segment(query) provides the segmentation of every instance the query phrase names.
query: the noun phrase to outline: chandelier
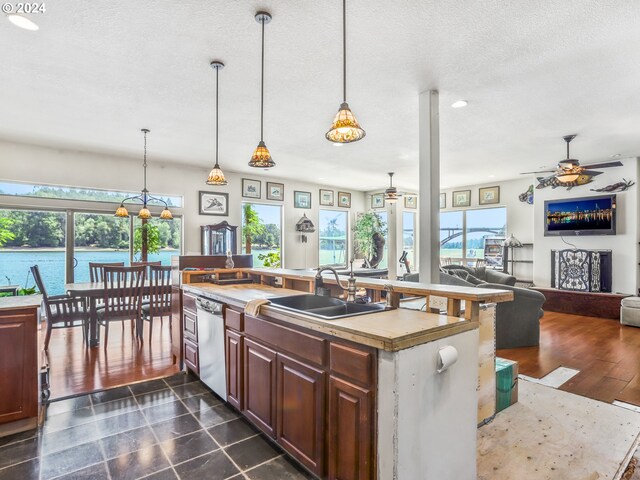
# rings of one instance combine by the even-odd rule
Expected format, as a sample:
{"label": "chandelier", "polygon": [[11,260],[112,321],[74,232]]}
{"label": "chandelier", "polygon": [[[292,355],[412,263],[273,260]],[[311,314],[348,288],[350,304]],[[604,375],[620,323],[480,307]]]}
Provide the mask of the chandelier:
{"label": "chandelier", "polygon": [[165,220],[173,220],[173,216],[168,208],[168,204],[160,198],[150,195],[147,186],[147,134],[151,131],[147,129],[141,129],[144,135],[144,150],[143,173],[143,188],[140,195],[128,197],[121,201],[121,205],[117,209],[114,215],[121,218],[128,218],[129,214],[124,204],[129,201],[137,201],[142,203],[142,207],[137,216],[139,218],[145,220],[152,218],[151,214],[147,206],[148,202],[152,200],[162,203],[165,207],[160,215],[160,219]]}

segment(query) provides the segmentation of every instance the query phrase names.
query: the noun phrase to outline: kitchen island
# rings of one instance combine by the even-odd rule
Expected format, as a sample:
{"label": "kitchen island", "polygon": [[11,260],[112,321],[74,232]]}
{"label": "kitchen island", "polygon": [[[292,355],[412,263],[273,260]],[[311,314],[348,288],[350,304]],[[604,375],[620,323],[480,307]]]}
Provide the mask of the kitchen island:
{"label": "kitchen island", "polygon": [[[425,297],[435,292],[447,299],[449,307],[456,302],[467,301],[464,316],[397,309],[333,320],[325,320],[298,312],[287,311],[274,305],[262,305],[256,315],[245,314],[244,307],[250,300],[301,294],[308,277],[302,277],[279,288],[262,284],[218,285],[202,283],[182,284],[186,321],[194,321],[188,307],[199,297],[222,303],[224,313],[227,401],[320,478],[341,479],[406,479],[475,478],[476,433],[478,402],[479,327],[484,317],[494,318],[494,302],[510,300],[511,292],[414,284],[392,285],[393,290],[409,289]],[[457,361],[438,374],[439,350],[452,346],[458,355]],[[262,271],[253,268],[251,273],[266,278]],[[185,323],[185,352],[189,340]],[[380,280],[364,280],[375,287]],[[198,345],[188,345],[197,356]]]}

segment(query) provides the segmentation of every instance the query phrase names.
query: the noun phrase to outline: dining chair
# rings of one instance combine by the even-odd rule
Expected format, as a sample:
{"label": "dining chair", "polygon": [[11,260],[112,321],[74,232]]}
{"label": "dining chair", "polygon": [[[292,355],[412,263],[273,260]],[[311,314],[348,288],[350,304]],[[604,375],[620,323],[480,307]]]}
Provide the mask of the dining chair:
{"label": "dining chair", "polygon": [[44,350],[48,351],[49,342],[51,337],[52,329],[82,327],[83,337],[83,341],[86,342],[88,337],[89,314],[85,299],[74,298],[66,295],[49,296],[41,276],[38,265],[33,265],[30,269],[38,289],[42,295],[46,315],[47,327],[44,346]]}
{"label": "dining chair", "polygon": [[149,340],[151,342],[154,319],[158,317],[162,320],[167,315],[171,323],[172,296],[171,293],[171,266],[150,266],[149,289],[149,300],[142,303],[142,315],[137,330],[140,340],[143,340],[143,320],[149,321]]}
{"label": "dining chair", "polygon": [[93,262],[89,262],[90,281],[93,283],[103,282],[103,268],[106,266],[124,266],[124,262],[101,263]]}
{"label": "dining chair", "polygon": [[105,329],[104,346],[107,347],[109,328],[109,322],[116,321],[132,320],[132,332],[134,323],[138,325],[141,313],[143,289],[146,276],[146,266],[127,267],[121,266],[103,266],[104,276],[104,304],[96,309],[97,320]]}

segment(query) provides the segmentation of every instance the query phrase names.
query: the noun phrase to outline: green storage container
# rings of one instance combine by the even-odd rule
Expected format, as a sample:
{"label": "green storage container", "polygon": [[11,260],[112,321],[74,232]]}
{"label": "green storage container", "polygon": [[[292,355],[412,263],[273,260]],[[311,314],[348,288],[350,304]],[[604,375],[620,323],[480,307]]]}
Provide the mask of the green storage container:
{"label": "green storage container", "polygon": [[496,357],[496,412],[500,412],[514,403],[516,403],[518,398],[518,366],[517,362]]}

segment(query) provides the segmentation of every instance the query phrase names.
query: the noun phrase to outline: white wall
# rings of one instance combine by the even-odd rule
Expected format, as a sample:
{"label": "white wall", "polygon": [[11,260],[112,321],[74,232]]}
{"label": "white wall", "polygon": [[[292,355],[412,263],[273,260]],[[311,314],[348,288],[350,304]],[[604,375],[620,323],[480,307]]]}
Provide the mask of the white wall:
{"label": "white wall", "polygon": [[[182,195],[184,199],[183,215],[184,227],[184,253],[200,253],[200,226],[227,220],[230,224],[239,226],[241,222],[241,178],[246,177],[262,181],[262,198],[266,198],[266,181],[283,183],[285,187],[284,202],[261,200],[250,200],[255,202],[284,205],[284,260],[286,268],[304,268],[317,267],[319,255],[318,246],[318,233],[310,234],[306,245],[301,243],[299,235],[295,233],[295,224],[304,212],[318,227],[319,205],[319,188],[332,189],[337,192],[332,186],[261,176],[259,171],[247,175],[225,172],[229,185],[222,187],[212,187],[204,184],[210,170],[172,163],[156,161],[150,148],[148,159],[148,186],[152,194]],[[0,141],[0,180],[64,186],[74,186],[136,192],[142,188],[142,158],[114,157],[95,153],[51,148]],[[229,193],[229,217],[198,215],[199,190]],[[338,207],[326,207],[350,212],[350,228],[356,213],[365,209],[365,193],[351,190],[352,197],[352,209],[342,209]],[[293,208],[293,190],[308,191],[312,193],[312,209],[306,210]]]}
{"label": "white wall", "polygon": [[[569,242],[575,244],[578,248],[591,249],[612,249],[613,269],[613,283],[612,288],[614,292],[635,293],[638,288],[638,242],[639,238],[638,217],[639,203],[638,186],[634,185],[627,192],[617,192],[617,231],[615,236],[569,236],[563,237]],[[590,188],[600,188],[626,179],[627,180],[638,181],[638,162],[636,158],[621,160],[625,166],[602,169],[604,173],[596,177],[591,184],[574,188],[569,191],[565,188],[553,188],[549,187],[535,191],[535,224],[534,249],[534,282],[539,286],[550,286],[551,272],[551,250],[571,248],[563,242],[561,237],[544,237],[544,200],[564,199],[600,195],[606,193],[592,192]]]}

